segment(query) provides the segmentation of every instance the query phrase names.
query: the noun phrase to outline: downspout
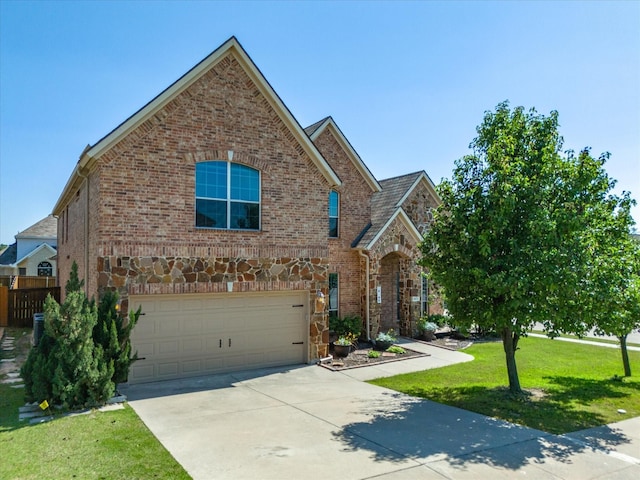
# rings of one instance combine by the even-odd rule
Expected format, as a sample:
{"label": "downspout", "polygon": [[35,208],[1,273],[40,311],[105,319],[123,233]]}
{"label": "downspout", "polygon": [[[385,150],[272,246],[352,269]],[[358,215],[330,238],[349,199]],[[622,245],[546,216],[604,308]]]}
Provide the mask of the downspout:
{"label": "downspout", "polygon": [[367,338],[367,342],[371,340],[370,335],[370,291],[369,287],[370,279],[370,259],[368,255],[364,254],[362,249],[359,249],[358,252],[361,257],[365,259],[366,265],[365,291],[366,302],[365,317]]}

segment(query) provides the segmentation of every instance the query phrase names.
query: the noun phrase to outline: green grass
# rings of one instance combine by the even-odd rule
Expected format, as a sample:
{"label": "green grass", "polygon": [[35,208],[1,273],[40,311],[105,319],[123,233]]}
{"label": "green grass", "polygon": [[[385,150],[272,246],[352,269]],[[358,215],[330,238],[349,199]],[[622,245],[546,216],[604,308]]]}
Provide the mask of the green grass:
{"label": "green grass", "polygon": [[[0,478],[4,480],[54,479],[189,479],[190,477],[153,435],[129,406],[122,410],[103,412],[94,411],[88,414],[69,417],[60,417],[46,423],[31,425],[26,421],[18,421],[18,407],[24,404],[24,391],[0,383]],[[21,332],[12,332],[17,338],[21,337]]]}
{"label": "green grass", "polygon": [[[516,357],[521,387],[530,394],[522,399],[509,394],[506,366],[501,342],[476,344],[464,351],[476,357],[474,361],[426,371],[375,380],[370,383],[431,400],[556,434],[566,433],[640,416],[640,352],[629,351],[633,376],[622,379],[623,370],[620,351],[615,349],[577,344],[555,340],[529,337],[522,339]],[[618,413],[619,409],[627,410],[624,414]]]}

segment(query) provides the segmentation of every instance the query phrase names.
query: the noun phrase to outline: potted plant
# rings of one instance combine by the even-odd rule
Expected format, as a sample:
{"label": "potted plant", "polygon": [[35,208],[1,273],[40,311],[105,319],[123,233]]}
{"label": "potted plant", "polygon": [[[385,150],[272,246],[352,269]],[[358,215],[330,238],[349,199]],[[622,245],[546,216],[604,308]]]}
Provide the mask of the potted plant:
{"label": "potted plant", "polygon": [[424,340],[431,341],[435,339],[435,333],[438,328],[438,326],[435,322],[431,321],[430,317],[423,316],[418,320],[417,324],[418,336]]}
{"label": "potted plant", "polygon": [[379,332],[375,340],[375,349],[377,350],[384,351],[392,345],[397,340],[393,331],[394,330],[389,330],[387,333]]}
{"label": "potted plant", "polygon": [[433,341],[436,338],[435,333],[438,327],[435,323],[431,322],[426,322],[424,326],[424,330],[423,335],[425,340],[429,341]]}
{"label": "potted plant", "polygon": [[345,336],[340,336],[334,343],[334,352],[337,357],[346,357],[350,353],[351,347],[353,343],[353,339],[351,335],[347,335]]}

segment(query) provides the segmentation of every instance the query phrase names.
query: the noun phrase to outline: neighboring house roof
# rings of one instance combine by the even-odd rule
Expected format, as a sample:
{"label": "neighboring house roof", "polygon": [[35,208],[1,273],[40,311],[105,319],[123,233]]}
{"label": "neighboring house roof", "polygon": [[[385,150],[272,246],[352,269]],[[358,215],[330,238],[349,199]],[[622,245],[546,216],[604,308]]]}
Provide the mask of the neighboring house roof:
{"label": "neighboring house roof", "polygon": [[26,255],[19,259],[14,263],[17,265],[22,263],[30,258],[35,256],[45,249],[48,253],[49,257],[48,255],[47,259],[51,259],[50,257],[57,254],[56,249],[47,243],[43,243],[30,252]]}
{"label": "neighboring house roof", "polygon": [[43,243],[18,260],[17,255],[17,243],[14,243],[5,250],[0,257],[0,265],[13,267],[17,267],[24,262],[40,253],[42,250],[47,251],[48,255],[47,260],[56,260],[53,258],[57,253],[56,249],[47,243]]}
{"label": "neighboring house roof", "polygon": [[0,255],[0,265],[12,265],[16,263],[17,255],[17,242],[8,246]]}
{"label": "neighboring house roof", "polygon": [[329,116],[314,124],[306,128],[305,131],[313,142],[324,130],[330,130],[342,148],[350,158],[353,164],[373,191],[377,192],[381,191],[381,186],[364,163],[350,143],[346,138],[333,119]]}
{"label": "neighboring house roof", "polygon": [[427,187],[438,198],[432,182],[424,171],[413,173],[380,181],[381,191],[373,194],[371,208],[371,222],[359,236],[352,246],[356,248],[370,249],[382,234],[396,218],[400,218],[407,226],[410,231],[416,236],[415,240],[419,241],[421,237],[420,232],[402,209],[402,203],[420,182],[426,182]]}
{"label": "neighboring house roof", "polygon": [[96,160],[133,130],[152,117],[206,73],[229,54],[233,54],[248,75],[255,83],[268,102],[293,135],[297,141],[331,186],[341,186],[341,181],[320,153],[303,129],[234,36],[222,45],[139,110],[94,145],[86,147],[54,208],[53,213],[59,213],[70,197],[84,180],[86,174]]}
{"label": "neighboring house roof", "polygon": [[18,233],[15,237],[17,240],[31,238],[57,238],[57,219],[53,215],[49,215],[26,229]]}

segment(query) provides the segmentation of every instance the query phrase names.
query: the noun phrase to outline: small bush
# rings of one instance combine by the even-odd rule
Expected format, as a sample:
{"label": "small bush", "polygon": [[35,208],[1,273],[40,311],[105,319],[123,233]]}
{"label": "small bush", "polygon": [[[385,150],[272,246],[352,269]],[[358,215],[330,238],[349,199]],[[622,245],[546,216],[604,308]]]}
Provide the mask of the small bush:
{"label": "small bush", "polygon": [[374,350],[370,350],[368,353],[368,358],[379,358],[381,355],[382,354],[378,351]]}
{"label": "small bush", "polygon": [[360,334],[362,329],[362,322],[361,317],[354,315],[348,315],[344,317],[329,317],[329,328],[339,336],[353,335],[357,338]]}
{"label": "small bush", "polygon": [[389,330],[387,333],[379,332],[376,338],[376,342],[385,343],[392,343],[396,341],[397,339],[393,330]]}
{"label": "small bush", "polygon": [[417,322],[416,326],[419,335],[423,335],[427,332],[434,332],[440,327],[436,323],[429,320],[430,316],[422,316]]}
{"label": "small bush", "polygon": [[390,353],[401,354],[405,354],[406,352],[406,350],[405,349],[401,347],[396,345],[393,345],[386,350],[386,351]]}
{"label": "small bush", "polygon": [[387,333],[379,332],[374,342],[375,349],[384,351],[397,341],[396,340],[395,334],[393,330],[389,330]]}
{"label": "small bush", "polygon": [[431,314],[426,317],[426,321],[429,322],[436,324],[439,328],[441,328],[447,325],[449,320],[450,319],[446,316],[441,314]]}
{"label": "small bush", "polygon": [[349,335],[340,336],[334,343],[334,345],[346,346],[350,346],[353,345],[356,339],[356,336],[352,334],[347,334]]}

